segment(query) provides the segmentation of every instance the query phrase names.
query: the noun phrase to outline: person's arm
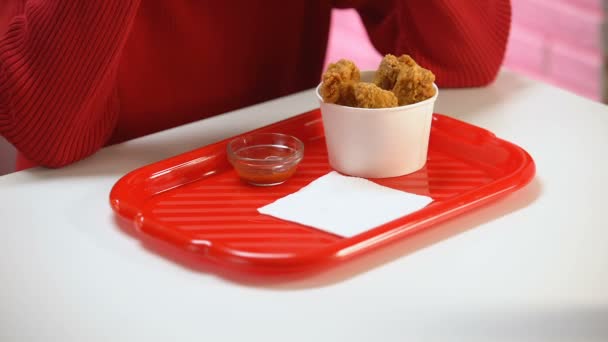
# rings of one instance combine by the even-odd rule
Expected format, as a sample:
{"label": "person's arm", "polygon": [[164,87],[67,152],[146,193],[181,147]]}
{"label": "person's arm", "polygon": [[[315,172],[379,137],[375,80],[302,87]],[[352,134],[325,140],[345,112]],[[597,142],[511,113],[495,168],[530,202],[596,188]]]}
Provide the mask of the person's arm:
{"label": "person's arm", "polygon": [[97,0],[75,1],[38,0],[25,2],[23,13],[13,18],[5,32],[0,32],[0,133],[29,159],[44,166],[53,167],[63,166],[88,156],[104,145],[112,132],[118,116],[118,104],[115,86],[115,80],[119,57],[136,14],[140,0]]}
{"label": "person's arm", "polygon": [[373,44],[381,54],[409,54],[421,65],[433,71],[436,76],[438,85],[445,87],[466,87],[486,85],[494,80],[503,61],[510,28],[511,14],[511,5],[509,0],[393,0],[340,0],[336,2],[338,7],[355,7],[361,16]]}

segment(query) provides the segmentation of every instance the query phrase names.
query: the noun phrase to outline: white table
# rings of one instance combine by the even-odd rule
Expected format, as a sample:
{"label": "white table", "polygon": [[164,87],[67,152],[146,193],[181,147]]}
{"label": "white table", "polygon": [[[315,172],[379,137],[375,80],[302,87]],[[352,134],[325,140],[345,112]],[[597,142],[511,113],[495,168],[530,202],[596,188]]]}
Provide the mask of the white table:
{"label": "white table", "polygon": [[124,173],[145,164],[317,107],[311,90],[108,148],[86,160],[61,170],[32,170],[0,177],[0,341],[272,341],[608,341],[608,151],[608,107],[505,71],[492,86],[480,89],[442,90],[435,110],[481,126],[527,149],[537,162],[537,177],[528,187],[493,205],[466,215],[360,261],[310,279],[286,283],[247,284],[231,281],[153,253],[119,227],[127,224],[116,219],[107,201],[110,188]]}

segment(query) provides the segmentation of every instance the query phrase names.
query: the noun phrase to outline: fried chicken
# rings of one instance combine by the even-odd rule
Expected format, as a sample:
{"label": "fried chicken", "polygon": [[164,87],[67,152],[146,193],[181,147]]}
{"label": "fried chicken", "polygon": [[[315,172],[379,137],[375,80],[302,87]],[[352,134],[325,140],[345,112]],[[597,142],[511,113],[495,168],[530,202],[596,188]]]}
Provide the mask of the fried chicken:
{"label": "fried chicken", "polygon": [[394,93],[388,90],[385,90],[372,83],[359,82],[354,85],[354,94],[356,102],[355,105],[360,108],[381,108],[396,107],[398,103],[397,98]]}
{"label": "fried chicken", "polygon": [[413,67],[419,66],[412,57],[406,54],[405,54],[398,57],[398,61],[404,65],[408,66]]}
{"label": "fried chicken", "polygon": [[335,63],[330,64],[322,77],[322,84],[319,91],[324,102],[347,106],[365,108],[386,108],[410,104],[425,100],[435,95],[435,89],[433,85],[435,78],[434,74],[430,71],[421,67],[408,55],[396,56],[389,54],[383,58],[374,77],[373,83],[360,82],[360,71],[352,61],[342,59]]}
{"label": "fried chicken", "polygon": [[401,62],[397,58],[397,57],[391,54],[387,54],[382,60],[374,76],[373,83],[379,87],[385,90],[392,90],[395,84],[398,75],[403,66]]}
{"label": "fried chicken", "polygon": [[434,74],[430,71],[421,67],[408,55],[403,55],[399,57],[389,54],[387,54],[382,60],[374,78],[374,83],[384,90],[392,90],[397,97],[400,105],[405,105],[414,103],[425,100],[435,95],[435,89],[433,85],[435,78]]}
{"label": "fried chicken", "polygon": [[326,72],[323,76],[323,82],[319,92],[323,98],[324,102],[348,106],[355,106],[354,90],[354,86],[357,82],[350,80],[344,81],[342,77],[336,72]]}
{"label": "fried chicken", "polygon": [[322,78],[322,85],[320,89],[320,93],[325,102],[338,104],[342,105],[353,106],[355,101],[353,92],[354,86],[360,79],[360,71],[352,61],[342,59],[335,63],[330,64],[327,69]]}
{"label": "fried chicken", "polygon": [[344,80],[360,81],[360,72],[358,68],[355,63],[349,60],[345,59],[340,59],[338,62],[329,64],[329,65],[326,71],[332,73],[330,72],[335,72],[339,74]]}
{"label": "fried chicken", "polygon": [[435,78],[434,74],[430,71],[421,67],[417,66],[404,68],[400,71],[392,91],[397,96],[400,106],[416,103],[430,98],[435,95],[435,89],[433,85]]}

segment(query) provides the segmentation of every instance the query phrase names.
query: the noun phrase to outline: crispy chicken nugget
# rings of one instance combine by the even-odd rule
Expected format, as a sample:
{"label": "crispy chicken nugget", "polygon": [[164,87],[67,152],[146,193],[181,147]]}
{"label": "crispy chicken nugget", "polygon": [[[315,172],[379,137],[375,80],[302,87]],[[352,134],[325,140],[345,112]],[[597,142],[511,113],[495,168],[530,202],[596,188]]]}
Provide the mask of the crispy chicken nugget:
{"label": "crispy chicken nugget", "polygon": [[412,57],[406,54],[405,54],[398,57],[398,61],[404,65],[411,67],[414,67],[419,66]]}
{"label": "crispy chicken nugget", "polygon": [[323,83],[320,89],[320,93],[323,98],[324,102],[350,106],[355,106],[354,92],[353,92],[356,81],[348,80],[344,81],[342,77],[337,72],[326,72],[323,77]]}
{"label": "crispy chicken nugget", "polygon": [[396,96],[400,106],[419,102],[428,99],[435,95],[435,89],[433,85],[435,78],[434,74],[429,70],[419,67],[408,67],[401,70],[398,76],[392,91]]}
{"label": "crispy chicken nugget", "polygon": [[435,78],[434,74],[430,71],[421,67],[408,55],[402,55],[397,57],[388,53],[382,60],[374,78],[374,83],[384,90],[393,90],[399,101],[399,105],[405,105],[415,103],[432,97],[435,93],[435,89],[433,85]]}
{"label": "crispy chicken nugget", "polygon": [[395,84],[398,75],[400,71],[403,67],[402,62],[399,61],[397,57],[391,54],[387,54],[382,60],[374,76],[373,83],[379,87],[385,90],[392,90]]}
{"label": "crispy chicken nugget", "polygon": [[352,105],[354,100],[352,92],[354,83],[359,82],[360,78],[360,71],[352,61],[344,59],[342,59],[337,62],[330,64],[322,77],[322,85],[320,89],[320,93],[324,101],[330,103],[334,103],[344,105]]}
{"label": "crispy chicken nugget", "polygon": [[397,98],[393,92],[383,89],[372,83],[359,82],[354,84],[354,95],[356,102],[356,107],[365,108],[383,108],[396,107],[398,103]]}
{"label": "crispy chicken nugget", "polygon": [[355,63],[349,60],[345,59],[340,59],[338,62],[329,64],[326,72],[335,72],[339,73],[343,80],[348,81],[346,80],[359,81],[360,79],[360,72],[358,68]]}

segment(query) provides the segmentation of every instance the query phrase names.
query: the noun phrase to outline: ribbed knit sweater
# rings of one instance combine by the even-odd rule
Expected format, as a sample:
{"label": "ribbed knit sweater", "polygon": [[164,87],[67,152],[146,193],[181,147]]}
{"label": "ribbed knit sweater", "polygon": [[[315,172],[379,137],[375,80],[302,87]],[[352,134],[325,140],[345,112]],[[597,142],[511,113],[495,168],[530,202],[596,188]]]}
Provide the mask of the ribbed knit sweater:
{"label": "ribbed knit sweater", "polygon": [[318,83],[322,71],[332,8],[356,8],[361,15],[372,42],[380,53],[409,54],[422,65],[435,73],[439,87],[465,87],[486,85],[494,79],[502,62],[510,25],[511,9],[509,0],[264,0],[238,1],[134,0],[4,0],[0,2],[0,133],[28,159],[39,165],[54,167],[66,165],[90,155],[105,145],[123,141],[313,87]]}

